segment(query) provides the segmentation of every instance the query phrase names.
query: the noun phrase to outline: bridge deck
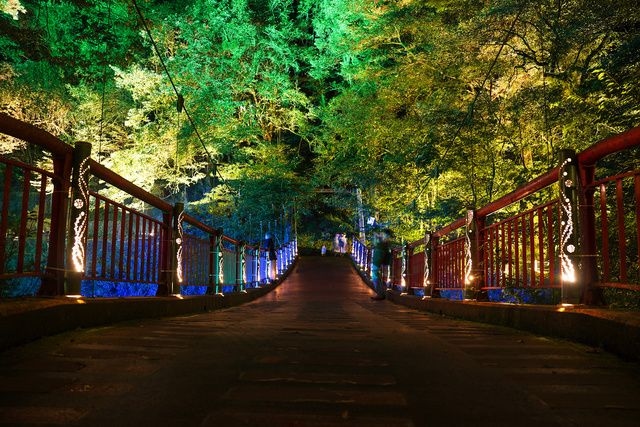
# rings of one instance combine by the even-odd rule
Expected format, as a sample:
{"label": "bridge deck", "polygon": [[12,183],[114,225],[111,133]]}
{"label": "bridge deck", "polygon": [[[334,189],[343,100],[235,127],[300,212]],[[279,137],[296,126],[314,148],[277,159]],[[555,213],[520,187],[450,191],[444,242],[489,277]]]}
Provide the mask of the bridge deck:
{"label": "bridge deck", "polygon": [[121,323],[114,326],[68,332],[0,353],[0,425],[165,426],[472,426],[636,425],[640,415],[640,366],[582,345],[535,336],[521,331],[446,318],[370,299],[371,292],[344,257],[302,257],[289,277],[275,291],[246,305],[194,315]]}

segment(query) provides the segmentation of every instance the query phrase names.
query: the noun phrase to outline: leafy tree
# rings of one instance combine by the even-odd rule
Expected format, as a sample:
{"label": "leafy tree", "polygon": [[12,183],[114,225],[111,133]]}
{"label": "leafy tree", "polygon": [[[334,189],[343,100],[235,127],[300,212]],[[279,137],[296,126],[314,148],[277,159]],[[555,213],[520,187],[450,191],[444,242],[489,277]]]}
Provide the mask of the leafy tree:
{"label": "leafy tree", "polygon": [[[235,237],[256,240],[262,228],[296,219],[302,234],[353,228],[356,205],[354,189],[362,190],[365,211],[392,225],[399,237],[411,239],[461,216],[466,208],[485,204],[556,165],[556,151],[567,146],[580,150],[596,140],[638,125],[640,14],[633,0],[501,0],[490,2],[462,0],[407,0],[400,2],[361,0],[183,0],[179,1],[69,0],[64,1],[2,0],[0,8],[0,110],[37,125],[72,143],[79,140],[93,142],[95,159],[166,200],[186,202],[188,211],[214,221]],[[611,170],[635,165],[633,158],[607,161]],[[4,153],[21,148],[18,141],[5,138],[0,144]],[[126,203],[124,194],[112,196]]]}

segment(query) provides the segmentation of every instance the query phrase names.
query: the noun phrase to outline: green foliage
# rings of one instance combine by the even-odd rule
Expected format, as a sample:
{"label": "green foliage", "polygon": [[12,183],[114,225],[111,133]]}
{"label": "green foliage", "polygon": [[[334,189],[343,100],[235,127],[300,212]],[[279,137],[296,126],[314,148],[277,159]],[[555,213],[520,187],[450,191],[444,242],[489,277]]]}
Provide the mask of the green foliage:
{"label": "green foliage", "polygon": [[0,0],[0,12],[10,15],[14,20],[17,20],[20,13],[25,13],[26,9],[22,6],[19,0]]}
{"label": "green foliage", "polygon": [[[185,202],[189,211],[204,217],[212,216],[230,235],[255,240],[264,229],[296,219],[299,232],[320,235],[338,229],[353,231],[355,219],[354,188],[362,190],[364,211],[393,227],[398,238],[414,239],[461,216],[467,208],[482,206],[553,167],[559,148],[581,149],[602,138],[638,125],[640,114],[640,49],[640,13],[633,0],[562,0],[523,1],[409,0],[398,2],[359,0],[225,0],[137,1],[155,46],[129,0],[64,1],[2,0],[0,18],[0,110],[44,128],[67,141],[85,140],[94,144],[94,158],[148,190],[169,200]],[[629,164],[628,158],[606,164],[612,171]],[[20,147],[15,141],[3,140],[3,151]],[[176,90],[183,97],[185,110],[178,112]],[[124,194],[111,194],[125,203]]]}
{"label": "green foliage", "polygon": [[[638,12],[627,3],[621,6],[585,1],[514,2],[504,1],[491,3],[454,1],[427,2],[415,0],[390,7],[375,22],[375,36],[367,38],[370,59],[356,76],[361,79],[343,90],[323,112],[328,116],[321,139],[317,143],[319,175],[335,183],[351,182],[362,187],[368,203],[382,221],[396,220],[400,235],[411,237],[409,231],[421,227],[432,228],[461,215],[466,207],[483,206],[556,165],[556,151],[567,146],[579,150],[607,136],[638,124],[636,84],[638,59],[632,47],[638,43]],[[348,165],[343,171],[338,164]]]}

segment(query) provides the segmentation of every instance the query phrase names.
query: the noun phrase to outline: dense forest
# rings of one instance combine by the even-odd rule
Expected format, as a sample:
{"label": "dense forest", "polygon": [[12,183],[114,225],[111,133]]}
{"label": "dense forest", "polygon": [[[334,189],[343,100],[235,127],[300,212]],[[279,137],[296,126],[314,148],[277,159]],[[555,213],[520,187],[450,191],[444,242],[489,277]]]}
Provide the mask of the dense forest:
{"label": "dense forest", "polygon": [[[582,149],[596,141],[640,124],[640,10],[636,0],[9,0],[0,0],[0,111],[43,128],[67,142],[87,141],[93,144],[93,158],[142,187],[172,202],[184,202],[188,211],[220,226],[231,236],[255,241],[260,230],[295,222],[298,233],[311,239],[338,231],[353,232],[360,193],[365,216],[389,223],[399,237],[411,239],[461,216],[466,208],[486,204],[555,166],[559,148]],[[8,137],[0,141],[0,154],[31,158],[39,156]]]}

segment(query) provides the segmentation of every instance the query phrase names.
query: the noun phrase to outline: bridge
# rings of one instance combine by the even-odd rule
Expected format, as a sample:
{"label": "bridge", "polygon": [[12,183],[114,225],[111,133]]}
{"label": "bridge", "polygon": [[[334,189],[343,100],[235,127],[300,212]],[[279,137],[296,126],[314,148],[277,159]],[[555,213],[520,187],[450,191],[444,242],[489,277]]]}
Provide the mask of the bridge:
{"label": "bridge", "polygon": [[[636,425],[640,410],[640,379],[637,362],[640,351],[640,316],[634,311],[613,310],[604,304],[610,290],[638,292],[640,173],[637,169],[602,177],[597,164],[611,155],[629,155],[640,143],[639,128],[600,142],[580,153],[564,151],[556,168],[489,205],[469,210],[463,218],[394,249],[386,301],[369,300],[371,249],[367,242],[353,239],[349,257],[300,255],[295,238],[278,248],[277,278],[269,278],[270,262],[264,248],[230,238],[220,230],[190,215],[181,204],[171,205],[126,181],[90,158],[90,147],[80,142],[73,148],[46,132],[1,114],[0,132],[22,139],[48,153],[51,163],[33,165],[0,156],[3,180],[0,231],[1,331],[2,341],[0,425],[101,425],[256,425],[354,426],[490,425],[593,425]],[[532,195],[543,202],[523,211],[513,208]],[[3,295],[30,286],[34,296],[7,298]],[[114,298],[107,293],[115,287],[131,296]],[[124,192],[127,204],[108,196]]]}

